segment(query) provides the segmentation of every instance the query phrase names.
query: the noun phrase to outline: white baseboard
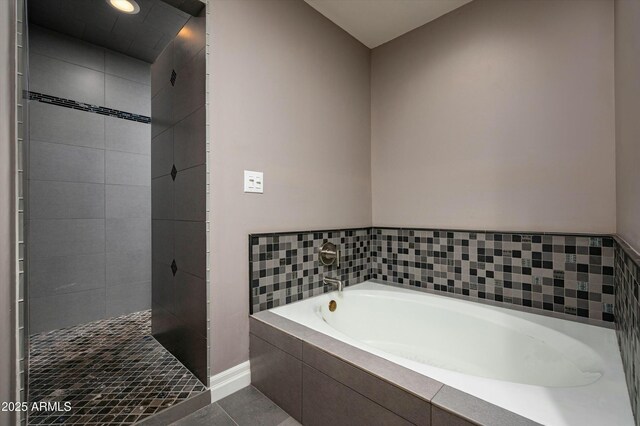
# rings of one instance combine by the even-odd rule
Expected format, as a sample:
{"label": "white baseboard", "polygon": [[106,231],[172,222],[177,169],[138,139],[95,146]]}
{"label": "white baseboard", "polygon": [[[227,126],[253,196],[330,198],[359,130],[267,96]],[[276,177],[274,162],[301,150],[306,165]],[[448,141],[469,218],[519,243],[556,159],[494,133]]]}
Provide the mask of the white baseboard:
{"label": "white baseboard", "polygon": [[251,381],[250,370],[250,362],[246,361],[222,372],[215,375],[210,378],[210,386],[212,402],[219,400],[245,387],[250,385]]}

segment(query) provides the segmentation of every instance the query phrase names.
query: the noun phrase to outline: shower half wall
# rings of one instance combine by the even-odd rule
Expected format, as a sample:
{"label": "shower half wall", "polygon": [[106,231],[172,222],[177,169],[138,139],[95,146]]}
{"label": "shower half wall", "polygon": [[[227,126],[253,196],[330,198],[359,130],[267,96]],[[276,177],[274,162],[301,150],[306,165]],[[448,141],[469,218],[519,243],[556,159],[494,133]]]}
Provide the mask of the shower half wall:
{"label": "shower half wall", "polygon": [[155,338],[199,378],[203,383],[208,384],[206,225],[206,138],[205,79],[206,75],[205,18],[202,13],[199,17],[192,17],[152,65],[152,141],[151,146],[152,168],[152,234],[153,248],[152,271],[152,332]]}
{"label": "shower half wall", "polygon": [[[30,333],[37,333],[147,309],[151,307],[151,274],[150,99],[150,64],[67,36],[32,25],[30,29],[30,98],[28,188],[28,208]],[[103,115],[107,107],[116,116]]]}

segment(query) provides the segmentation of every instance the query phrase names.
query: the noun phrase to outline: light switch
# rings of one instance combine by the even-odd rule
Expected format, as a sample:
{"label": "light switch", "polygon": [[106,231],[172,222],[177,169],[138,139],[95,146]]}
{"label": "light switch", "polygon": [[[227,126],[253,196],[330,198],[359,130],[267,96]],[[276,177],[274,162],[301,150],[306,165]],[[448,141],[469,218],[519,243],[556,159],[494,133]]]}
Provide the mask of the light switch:
{"label": "light switch", "polygon": [[246,170],[244,172],[244,193],[263,193],[263,172],[250,171]]}

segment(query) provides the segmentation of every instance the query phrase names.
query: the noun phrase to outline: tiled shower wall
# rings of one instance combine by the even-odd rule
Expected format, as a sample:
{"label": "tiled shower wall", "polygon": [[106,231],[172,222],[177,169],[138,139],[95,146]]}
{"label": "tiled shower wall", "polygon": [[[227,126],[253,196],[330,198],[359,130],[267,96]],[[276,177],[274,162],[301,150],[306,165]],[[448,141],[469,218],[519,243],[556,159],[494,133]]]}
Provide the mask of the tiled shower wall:
{"label": "tiled shower wall", "polygon": [[30,26],[30,99],[29,106],[30,120],[28,206],[30,333],[37,333],[150,308],[151,282],[150,124],[150,64],[35,26]]}
{"label": "tiled shower wall", "polygon": [[[378,228],[364,228],[356,230],[347,230],[251,235],[250,242],[251,309],[255,312],[299,300],[323,292],[322,276],[329,275],[344,279],[347,284],[355,284],[371,278],[394,283],[450,293],[474,299],[488,300],[507,305],[515,305],[608,322],[613,321],[614,295],[614,242],[611,236],[585,236]],[[341,268],[323,267],[318,262],[319,246],[327,239],[342,249]]]}
{"label": "tiled shower wall", "polygon": [[640,255],[627,245],[624,241],[618,240],[616,245],[615,268],[615,284],[616,290],[615,305],[617,332],[621,355],[626,375],[628,389],[630,394],[632,409],[638,425],[640,425]]}
{"label": "tiled shower wall", "polygon": [[152,140],[151,149],[153,258],[152,263],[152,332],[153,336],[204,383],[208,380],[206,253],[206,179],[205,34],[205,16],[190,18],[185,26],[152,65]]}

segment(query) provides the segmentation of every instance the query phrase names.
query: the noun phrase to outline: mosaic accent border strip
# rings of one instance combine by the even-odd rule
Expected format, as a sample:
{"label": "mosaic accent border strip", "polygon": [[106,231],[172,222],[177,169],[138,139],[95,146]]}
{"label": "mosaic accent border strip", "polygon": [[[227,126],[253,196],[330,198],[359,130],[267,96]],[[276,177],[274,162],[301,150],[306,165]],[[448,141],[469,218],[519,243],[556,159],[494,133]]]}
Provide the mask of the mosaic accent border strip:
{"label": "mosaic accent border strip", "polygon": [[637,253],[622,240],[618,238],[615,250],[615,284],[616,288],[615,307],[617,327],[616,328],[619,346],[631,402],[632,410],[638,425],[640,425],[640,254]]}
{"label": "mosaic accent border strip", "polygon": [[371,235],[371,277],[378,280],[465,296],[470,299],[489,300],[508,305],[515,305],[609,322],[614,322],[614,239],[609,236],[580,236],[549,234],[536,234],[383,228],[374,228]]}
{"label": "mosaic accent border strip", "polygon": [[[326,292],[322,280],[325,275],[343,280],[346,286],[368,280],[370,259],[369,250],[370,228],[261,234],[251,234],[249,238],[250,314],[300,300]],[[317,261],[320,247],[325,241],[330,241],[340,248],[340,267],[322,265]]]}
{"label": "mosaic accent border strip", "polygon": [[151,124],[151,118],[147,116],[131,113],[106,107],[84,103],[73,100],[57,97],[36,92],[29,91],[24,94],[28,99],[49,104],[98,114],[147,124]]}

